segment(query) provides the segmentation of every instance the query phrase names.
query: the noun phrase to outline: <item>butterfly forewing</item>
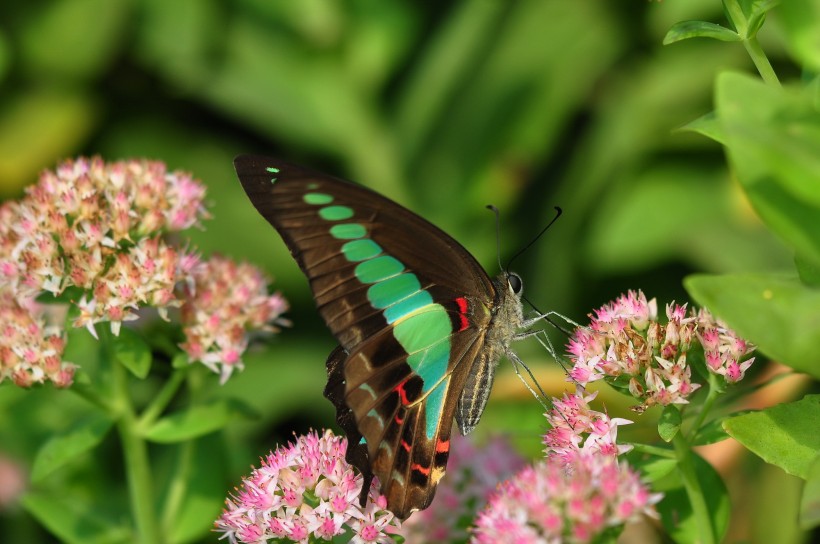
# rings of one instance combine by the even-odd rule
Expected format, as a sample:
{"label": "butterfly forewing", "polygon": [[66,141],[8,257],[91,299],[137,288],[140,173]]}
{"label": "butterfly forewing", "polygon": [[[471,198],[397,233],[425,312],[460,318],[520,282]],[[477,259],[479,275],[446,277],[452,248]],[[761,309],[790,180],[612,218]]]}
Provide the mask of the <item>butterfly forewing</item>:
{"label": "butterfly forewing", "polygon": [[496,300],[495,287],[478,263],[462,246],[438,228],[406,209],[366,188],[294,165],[265,157],[241,156],[234,161],[237,173],[254,206],[278,231],[308,279],[320,313],[340,343],[327,362],[329,380],[325,394],[337,407],[337,420],[349,438],[348,460],[359,468],[367,479],[374,473],[379,479],[390,509],[401,518],[428,505],[445,468],[452,424],[463,390],[476,361],[487,365],[486,357],[480,357]]}

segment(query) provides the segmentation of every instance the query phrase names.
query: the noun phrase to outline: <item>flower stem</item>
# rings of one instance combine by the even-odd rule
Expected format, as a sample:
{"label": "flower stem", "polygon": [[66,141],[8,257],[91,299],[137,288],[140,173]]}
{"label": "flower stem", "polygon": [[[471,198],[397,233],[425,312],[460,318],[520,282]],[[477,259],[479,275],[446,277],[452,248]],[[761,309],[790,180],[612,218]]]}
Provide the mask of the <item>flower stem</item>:
{"label": "flower stem", "polygon": [[754,63],[763,80],[768,84],[777,87],[781,86],[779,80],[763,50],[755,36],[748,39],[744,40],[744,46]]}
{"label": "flower stem", "polygon": [[183,369],[174,371],[154,399],[142,413],[138,423],[141,430],[144,430],[151,426],[162,413],[171,401],[187,375],[187,369]]}
{"label": "flower stem", "polygon": [[710,373],[708,383],[709,390],[708,391],[707,396],[694,423],[688,433],[688,438],[691,439],[694,437],[701,427],[712,407],[715,401],[723,389],[716,382],[717,378],[714,374]]}
{"label": "flower stem", "polygon": [[161,537],[153,498],[152,479],[146,443],[139,431],[138,421],[129,391],[127,370],[111,354],[112,342],[116,342],[107,332],[100,335],[112,373],[117,417],[117,428],[123,448],[125,470],[132,513],[137,533],[135,541],[141,544],[160,544],[164,541]]}
{"label": "flower stem", "polygon": [[676,459],[677,457],[673,450],[645,444],[633,443],[629,443],[633,448],[634,451],[646,453],[658,457],[670,459]]}
{"label": "flower stem", "polygon": [[715,535],[704,494],[695,470],[691,448],[681,433],[677,433],[673,439],[673,443],[677,458],[678,468],[697,524],[699,539],[699,544],[715,544]]}

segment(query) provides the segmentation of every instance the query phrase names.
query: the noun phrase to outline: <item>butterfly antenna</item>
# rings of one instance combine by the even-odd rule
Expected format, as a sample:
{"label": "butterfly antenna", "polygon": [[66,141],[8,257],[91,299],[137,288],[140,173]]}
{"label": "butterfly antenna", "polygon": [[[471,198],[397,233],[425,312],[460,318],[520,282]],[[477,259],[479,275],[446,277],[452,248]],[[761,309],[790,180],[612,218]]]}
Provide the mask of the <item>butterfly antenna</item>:
{"label": "butterfly antenna", "polygon": [[500,254],[501,250],[500,213],[497,207],[491,204],[485,206],[495,214],[496,230],[497,259],[498,261],[499,271],[504,270],[502,266]]}
{"label": "butterfly antenna", "polygon": [[561,215],[563,213],[561,207],[555,206],[556,215],[530,242],[510,258],[507,265],[507,270],[511,266],[512,262],[532,246],[555,222]]}

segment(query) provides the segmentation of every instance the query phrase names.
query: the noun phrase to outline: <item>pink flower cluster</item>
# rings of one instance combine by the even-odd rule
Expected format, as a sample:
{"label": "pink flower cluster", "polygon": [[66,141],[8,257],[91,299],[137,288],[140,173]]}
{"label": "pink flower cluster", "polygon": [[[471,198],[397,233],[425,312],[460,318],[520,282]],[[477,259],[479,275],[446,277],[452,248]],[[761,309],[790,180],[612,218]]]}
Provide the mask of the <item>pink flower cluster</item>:
{"label": "pink flower cluster", "polygon": [[477,511],[484,506],[490,494],[496,489],[498,482],[510,477],[524,466],[524,461],[504,439],[496,438],[479,447],[475,446],[469,439],[453,435],[451,439],[451,449],[446,477],[438,485],[434,502],[430,508],[414,513],[402,526],[402,532],[408,544],[432,542],[464,542],[468,537],[467,527]]}
{"label": "pink flower cluster", "polygon": [[547,457],[560,459],[566,466],[571,466],[579,458],[593,454],[615,457],[630,450],[631,446],[617,445],[617,427],[633,423],[623,418],[611,418],[605,413],[592,410],[588,403],[597,396],[597,392],[587,395],[580,388],[574,395],[565,394],[563,399],[553,399],[553,408],[545,415],[551,427],[544,436]]}
{"label": "pink flower cluster", "polygon": [[76,366],[61,359],[65,345],[65,339],[59,327],[47,326],[45,318],[45,308],[32,302],[25,307],[6,290],[0,290],[0,383],[9,377],[17,386],[28,387],[34,384],[50,381],[57,387],[68,387],[72,382]]}
{"label": "pink flower cluster", "polygon": [[235,494],[226,500],[226,508],[214,528],[232,543],[259,543],[284,540],[307,543],[314,540],[330,540],[339,535],[349,535],[354,543],[392,543],[401,523],[386,509],[386,499],[377,493],[377,480],[373,481],[365,508],[358,504],[363,478],[344,460],[347,441],[327,431],[320,437],[315,431],[297,438],[295,442],[271,452],[242,484]]}
{"label": "pink flower cluster", "polygon": [[615,457],[598,453],[585,453],[576,457],[570,469],[559,457],[549,457],[544,461],[523,470],[510,480],[503,483],[478,517],[471,542],[481,544],[504,542],[525,543],[535,542],[552,544],[590,542],[610,528],[636,519],[643,514],[655,516],[653,506],[661,497],[650,493],[640,480],[639,475],[625,464],[620,464]]}
{"label": "pink flower cluster", "polygon": [[631,394],[642,401],[639,411],[654,405],[685,404],[688,397],[701,385],[692,381],[692,369],[687,360],[694,348],[702,348],[707,360],[707,367],[713,372],[723,375],[729,383],[741,379],[753,360],[742,361],[754,348],[714,318],[705,310],[687,312],[686,305],[666,305],[667,324],[663,325],[658,321],[656,299],[648,301],[642,292],[631,291],[596,311],[588,328],[577,329],[567,347],[573,366],[569,378],[582,386],[605,377],[624,382]]}
{"label": "pink flower cluster", "polygon": [[[46,171],[22,199],[0,205],[0,326],[4,334],[0,344],[0,381],[9,378],[22,387],[49,380],[63,388],[71,383],[75,367],[61,360],[65,339],[62,330],[65,319],[43,325],[44,306],[33,303],[37,296],[53,310],[67,302],[78,306],[72,325],[86,328],[96,337],[96,323],[107,322],[116,336],[123,322],[138,319],[138,311],[147,305],[156,308],[164,320],[169,309],[184,305],[185,347],[191,360],[200,360],[227,380],[234,368],[241,366],[240,355],[247,345],[246,328],[275,329],[265,324],[278,318],[287,305],[279,294],[268,296],[263,274],[249,265],[237,265],[219,257],[204,263],[193,253],[173,247],[166,239],[167,234],[197,225],[208,215],[203,205],[205,187],[186,173],[167,171],[164,163],[141,160],[106,163],[99,158],[81,158],[60,164],[55,171]],[[63,295],[59,300],[42,294]]]}
{"label": "pink flower cluster", "polygon": [[183,329],[186,339],[181,347],[188,353],[190,361],[200,361],[214,371],[220,373],[223,384],[229,378],[235,368],[242,368],[241,355],[247,347],[248,340],[247,329],[272,332],[277,330],[271,323],[287,324],[280,316],[289,308],[286,301],[278,292],[268,296],[267,286],[268,280],[259,269],[246,263],[239,264],[224,257],[214,256],[194,269],[190,282],[185,285],[185,302],[181,310]]}
{"label": "pink flower cluster", "polygon": [[166,172],[164,163],[132,160],[107,164],[99,158],[66,161],[54,171],[45,171],[36,185],[29,187],[23,200],[4,203],[0,211],[0,288],[9,290],[19,299],[36,297],[43,291],[59,294],[69,287],[77,287],[87,293],[80,302],[81,314],[73,325],[86,326],[94,333],[93,324],[109,320],[115,333],[122,322],[136,318],[135,312],[140,306],[148,304],[163,307],[178,304],[173,294],[174,284],[195,264],[195,259],[168,246],[160,236],[165,232],[188,228],[207,215],[201,203],[206,189],[187,174]]}
{"label": "pink flower cluster", "polygon": [[746,371],[754,362],[754,357],[744,360],[742,359],[756,348],[741,338],[721,321],[713,316],[706,309],[702,309],[696,314],[697,330],[697,336],[704,350],[704,354],[707,367],[713,373],[723,376],[728,383],[735,383],[743,379]]}

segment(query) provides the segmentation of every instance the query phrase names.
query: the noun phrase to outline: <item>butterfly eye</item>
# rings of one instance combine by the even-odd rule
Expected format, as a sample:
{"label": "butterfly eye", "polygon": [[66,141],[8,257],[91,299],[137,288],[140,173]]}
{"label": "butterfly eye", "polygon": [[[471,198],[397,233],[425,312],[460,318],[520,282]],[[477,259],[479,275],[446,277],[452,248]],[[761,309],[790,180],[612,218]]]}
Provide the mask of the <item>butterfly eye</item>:
{"label": "butterfly eye", "polygon": [[507,276],[507,280],[511,288],[515,294],[521,293],[523,286],[522,280],[517,274],[513,273],[509,273]]}

